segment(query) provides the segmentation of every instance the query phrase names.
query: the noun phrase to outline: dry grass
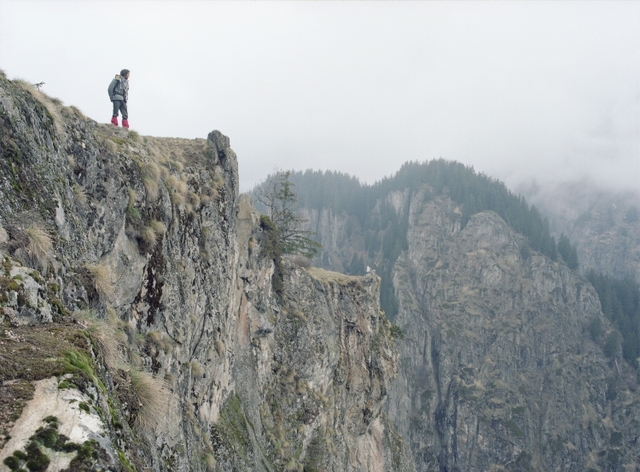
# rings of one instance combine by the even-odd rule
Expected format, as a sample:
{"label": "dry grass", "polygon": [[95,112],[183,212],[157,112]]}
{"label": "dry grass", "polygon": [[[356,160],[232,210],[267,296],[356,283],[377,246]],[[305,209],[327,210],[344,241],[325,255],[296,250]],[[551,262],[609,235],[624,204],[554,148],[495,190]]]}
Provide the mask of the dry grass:
{"label": "dry grass", "polygon": [[212,179],[212,183],[214,187],[215,191],[221,189],[224,185],[224,178],[219,174],[215,174]]}
{"label": "dry grass", "polygon": [[24,229],[16,225],[11,225],[7,227],[10,240],[5,243],[7,248],[14,257],[22,261],[26,266],[38,269],[45,274],[53,257],[53,242],[51,237],[48,232],[41,227],[36,225],[30,228]]}
{"label": "dry grass", "polygon": [[159,195],[159,190],[160,188],[158,183],[159,182],[148,176],[144,176],[142,179],[145,188],[148,201],[152,202],[157,200]]}
{"label": "dry grass", "polygon": [[156,233],[151,226],[147,226],[142,229],[140,236],[151,251],[156,245],[157,241]]}
{"label": "dry grass", "polygon": [[304,268],[307,269],[312,266],[311,265],[311,260],[308,258],[302,255],[289,255],[291,256],[287,256],[287,259],[291,261],[292,263],[298,267]]}
{"label": "dry grass", "polygon": [[75,115],[86,119],[86,115],[79,109],[73,105],[69,107],[69,110]]}
{"label": "dry grass", "polygon": [[182,179],[172,174],[165,179],[165,183],[169,189],[171,191],[186,195],[188,188],[186,183]]}
{"label": "dry grass", "polygon": [[92,310],[83,310],[74,312],[74,317],[87,327],[87,331],[96,344],[101,353],[107,367],[111,369],[123,365],[124,359],[121,353],[124,346],[123,338],[118,335],[118,319],[116,313],[112,310],[107,311],[108,314],[107,319],[99,319]]}
{"label": "dry grass", "polygon": [[186,196],[183,194],[175,192],[172,192],[170,195],[171,202],[175,205],[179,206],[183,206],[184,205],[186,200]]}
{"label": "dry grass", "polygon": [[205,465],[207,471],[214,471],[216,466],[216,462],[215,458],[213,454],[206,454],[204,460]]}
{"label": "dry grass", "polygon": [[147,194],[147,199],[150,201],[156,201],[159,195],[159,183],[162,177],[162,173],[160,168],[156,162],[151,161],[143,164],[141,168],[142,178]]}
{"label": "dry grass", "polygon": [[29,238],[29,243],[26,250],[31,259],[37,262],[43,273],[46,272],[48,265],[53,253],[53,245],[51,236],[42,228],[35,227],[25,230]]}
{"label": "dry grass", "polygon": [[107,299],[111,299],[115,294],[115,276],[113,273],[112,269],[109,265],[101,264],[88,264],[85,268],[89,271],[93,278],[94,287],[100,296]]}
{"label": "dry grass", "polygon": [[85,190],[80,186],[74,183],[73,188],[74,197],[77,203],[81,206],[86,206],[88,200],[87,197]]}
{"label": "dry grass", "polygon": [[309,274],[318,281],[336,282],[342,285],[357,283],[359,281],[361,281],[362,276],[354,276],[346,275],[341,273],[330,271],[315,267],[310,267],[308,270]]}
{"label": "dry grass", "polygon": [[130,374],[132,390],[140,408],[134,422],[144,430],[150,430],[162,424],[168,420],[167,416],[169,396],[165,382],[144,371],[132,370],[128,373]]}
{"label": "dry grass", "polygon": [[204,373],[204,369],[202,365],[196,360],[190,362],[190,367],[192,379],[193,378],[201,377]]}
{"label": "dry grass", "polygon": [[163,352],[167,353],[171,350],[173,346],[169,338],[164,335],[160,330],[154,330],[147,333],[147,339],[149,344],[153,347],[163,351]]}
{"label": "dry grass", "polygon": [[134,206],[136,202],[138,197],[138,192],[133,189],[129,189],[128,194],[129,194],[128,205],[130,206]]}
{"label": "dry grass", "polygon": [[143,142],[143,138],[139,135],[139,133],[133,130],[128,130],[128,138],[137,143],[141,143]]}
{"label": "dry grass", "polygon": [[157,243],[159,238],[163,236],[166,231],[166,226],[160,221],[156,220],[152,220],[148,225],[141,230],[140,236],[150,250],[154,248]]}
{"label": "dry grass", "polygon": [[160,221],[156,220],[152,220],[149,224],[149,225],[153,230],[156,234],[158,236],[163,236],[166,231],[166,227],[164,223]]}
{"label": "dry grass", "polygon": [[190,205],[195,209],[199,208],[201,204],[201,200],[199,196],[193,192],[189,192],[188,200]]}
{"label": "dry grass", "polygon": [[63,135],[65,132],[63,124],[63,120],[60,113],[62,107],[64,106],[62,101],[56,98],[50,97],[43,92],[39,90],[32,84],[22,79],[16,79],[12,81],[19,86],[19,87],[28,92],[38,101],[44,105],[52,119],[59,135]]}

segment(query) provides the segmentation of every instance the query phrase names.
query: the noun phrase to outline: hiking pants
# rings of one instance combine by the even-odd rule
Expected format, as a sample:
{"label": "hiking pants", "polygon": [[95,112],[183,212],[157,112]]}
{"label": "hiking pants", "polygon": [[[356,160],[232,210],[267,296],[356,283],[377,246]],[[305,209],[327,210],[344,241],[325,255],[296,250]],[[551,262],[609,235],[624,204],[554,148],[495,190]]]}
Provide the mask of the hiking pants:
{"label": "hiking pants", "polygon": [[121,100],[115,100],[111,103],[113,103],[113,111],[112,116],[117,117],[120,111],[122,114],[122,118],[124,119],[128,119],[128,116],[127,103]]}

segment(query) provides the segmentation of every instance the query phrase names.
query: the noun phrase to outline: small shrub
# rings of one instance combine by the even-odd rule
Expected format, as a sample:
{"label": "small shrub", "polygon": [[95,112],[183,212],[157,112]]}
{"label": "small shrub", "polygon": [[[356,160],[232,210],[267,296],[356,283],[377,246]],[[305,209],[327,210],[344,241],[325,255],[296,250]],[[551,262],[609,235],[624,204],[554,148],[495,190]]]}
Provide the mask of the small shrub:
{"label": "small shrub", "polygon": [[390,332],[391,336],[395,339],[404,339],[405,335],[400,327],[394,324],[391,325]]}

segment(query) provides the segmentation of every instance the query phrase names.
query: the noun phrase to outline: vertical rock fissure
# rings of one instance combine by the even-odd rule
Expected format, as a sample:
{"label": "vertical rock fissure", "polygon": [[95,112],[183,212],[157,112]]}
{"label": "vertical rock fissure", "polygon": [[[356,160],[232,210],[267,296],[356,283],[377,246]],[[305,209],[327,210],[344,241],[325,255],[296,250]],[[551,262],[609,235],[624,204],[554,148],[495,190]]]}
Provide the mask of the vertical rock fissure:
{"label": "vertical rock fissure", "polygon": [[431,361],[435,386],[436,386],[437,404],[434,414],[435,425],[440,449],[438,455],[439,468],[440,472],[447,472],[446,465],[447,461],[446,440],[445,436],[446,410],[444,403],[443,405],[440,367],[440,343],[437,335],[432,334],[431,339]]}

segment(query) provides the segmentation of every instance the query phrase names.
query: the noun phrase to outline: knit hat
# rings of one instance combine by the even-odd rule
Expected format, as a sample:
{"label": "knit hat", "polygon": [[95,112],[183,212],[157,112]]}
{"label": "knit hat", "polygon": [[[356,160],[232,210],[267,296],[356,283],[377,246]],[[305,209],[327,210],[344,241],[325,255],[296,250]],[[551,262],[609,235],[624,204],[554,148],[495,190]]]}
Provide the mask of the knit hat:
{"label": "knit hat", "polygon": [[120,73],[121,78],[122,77],[125,77],[130,71],[127,69],[122,69]]}

